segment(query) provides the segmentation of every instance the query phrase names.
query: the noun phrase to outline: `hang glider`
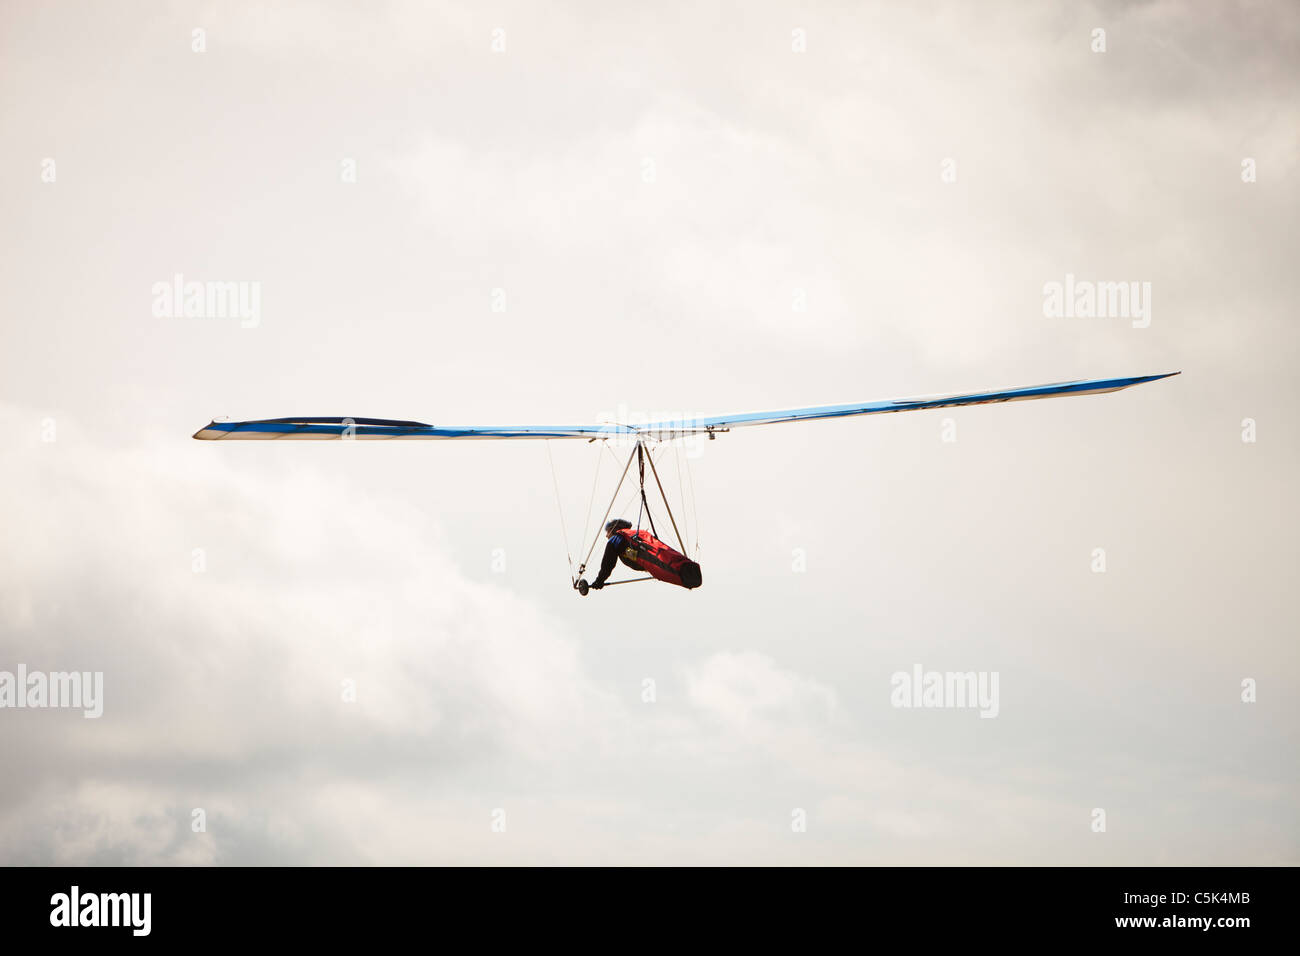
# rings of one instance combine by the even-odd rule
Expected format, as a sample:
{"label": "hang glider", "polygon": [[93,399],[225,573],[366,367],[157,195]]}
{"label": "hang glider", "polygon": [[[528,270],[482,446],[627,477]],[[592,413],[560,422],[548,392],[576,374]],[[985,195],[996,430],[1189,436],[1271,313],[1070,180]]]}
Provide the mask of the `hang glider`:
{"label": "hang glider", "polygon": [[[706,434],[711,439],[734,428],[758,425],[1107,393],[1180,374],[1176,372],[1134,377],[1086,380],[1027,387],[914,398],[732,414],[644,424],[610,423],[569,426],[516,425],[506,426],[440,426],[416,421],[354,417],[296,417],[237,422],[212,422],[192,436],[201,440],[582,439],[590,442],[620,438],[633,447],[585,556],[575,568],[565,529],[565,546],[572,588],[582,596],[609,585],[659,579],[694,590],[702,581],[699,565],[687,556],[688,550],[655,465],[655,454],[673,446],[659,443]],[[607,522],[635,461],[638,466],[633,478],[639,497],[636,526],[624,518]],[[659,539],[647,492],[647,467],[681,551]],[[603,529],[608,541],[599,576],[591,584],[583,577]],[[606,580],[617,561],[648,574],[621,581]],[[643,515],[651,530],[640,528]],[[695,558],[700,553],[696,536]]]}
{"label": "hang glider", "polygon": [[238,422],[211,422],[192,436],[201,440],[334,440],[348,437],[361,440],[398,439],[584,439],[590,441],[613,438],[665,441],[693,435],[708,434],[710,438],[736,427],[987,404],[1058,397],[1104,394],[1179,374],[1175,372],[1135,377],[1086,380],[1027,387],[914,398],[820,406],[761,412],[749,412],[636,425],[613,423],[566,426],[513,425],[509,426],[441,426],[412,421],[354,417],[297,417]]}

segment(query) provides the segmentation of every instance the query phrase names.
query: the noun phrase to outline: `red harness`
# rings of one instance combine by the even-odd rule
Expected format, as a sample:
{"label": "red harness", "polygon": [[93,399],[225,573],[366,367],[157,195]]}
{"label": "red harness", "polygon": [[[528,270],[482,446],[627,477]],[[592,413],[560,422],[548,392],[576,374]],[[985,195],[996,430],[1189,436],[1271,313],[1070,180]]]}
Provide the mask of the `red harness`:
{"label": "red harness", "polygon": [[700,566],[656,538],[647,530],[624,529],[615,533],[624,540],[624,546],[620,554],[620,560],[630,568],[647,573],[662,581],[691,589],[701,586],[702,578]]}

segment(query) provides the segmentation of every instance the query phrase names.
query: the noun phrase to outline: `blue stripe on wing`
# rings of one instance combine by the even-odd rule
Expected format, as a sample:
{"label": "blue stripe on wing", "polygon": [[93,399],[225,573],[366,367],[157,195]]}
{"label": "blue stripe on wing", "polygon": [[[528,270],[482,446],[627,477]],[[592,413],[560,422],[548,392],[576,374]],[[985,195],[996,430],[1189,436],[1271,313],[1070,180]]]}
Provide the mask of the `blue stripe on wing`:
{"label": "blue stripe on wing", "polygon": [[761,412],[748,412],[691,419],[686,421],[660,422],[642,426],[641,431],[653,433],[679,432],[684,433],[761,424],[831,418],[1043,398],[1113,391],[1179,374],[1175,372],[1144,376],[1078,381],[1027,387],[905,399],[817,406]]}
{"label": "blue stripe on wing", "polygon": [[562,426],[491,426],[439,427],[422,423],[377,419],[304,417],[240,422],[213,422],[195,434],[195,438],[212,440],[263,437],[273,441],[282,438],[340,438],[346,433],[358,438],[427,439],[517,438],[526,439],[551,439],[604,438],[634,433],[633,428],[617,425]]}

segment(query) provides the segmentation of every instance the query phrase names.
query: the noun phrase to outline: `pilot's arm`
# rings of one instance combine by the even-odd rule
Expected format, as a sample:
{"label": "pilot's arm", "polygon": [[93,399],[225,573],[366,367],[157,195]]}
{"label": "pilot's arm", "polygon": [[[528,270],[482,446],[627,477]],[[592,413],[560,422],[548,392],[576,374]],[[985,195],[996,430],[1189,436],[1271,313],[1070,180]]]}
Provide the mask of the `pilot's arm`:
{"label": "pilot's arm", "polygon": [[589,587],[596,589],[603,588],[606,581],[613,571],[618,561],[619,556],[626,542],[621,535],[615,534],[608,540],[598,575]]}

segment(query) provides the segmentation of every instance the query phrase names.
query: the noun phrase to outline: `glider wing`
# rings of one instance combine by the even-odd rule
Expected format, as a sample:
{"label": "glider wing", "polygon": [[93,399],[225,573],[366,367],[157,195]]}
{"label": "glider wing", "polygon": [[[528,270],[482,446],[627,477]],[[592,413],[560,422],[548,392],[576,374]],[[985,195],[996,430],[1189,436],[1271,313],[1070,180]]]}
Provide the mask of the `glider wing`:
{"label": "glider wing", "polygon": [[420,422],[369,418],[303,417],[237,422],[211,422],[192,437],[203,440],[333,440],[345,438],[366,439],[580,439],[591,440],[638,437],[661,440],[696,434],[719,432],[745,426],[985,404],[1111,392],[1180,374],[1176,372],[1136,377],[1087,380],[1037,386],[884,401],[817,406],[762,412],[749,412],[638,425],[602,424],[567,426],[436,426]]}

